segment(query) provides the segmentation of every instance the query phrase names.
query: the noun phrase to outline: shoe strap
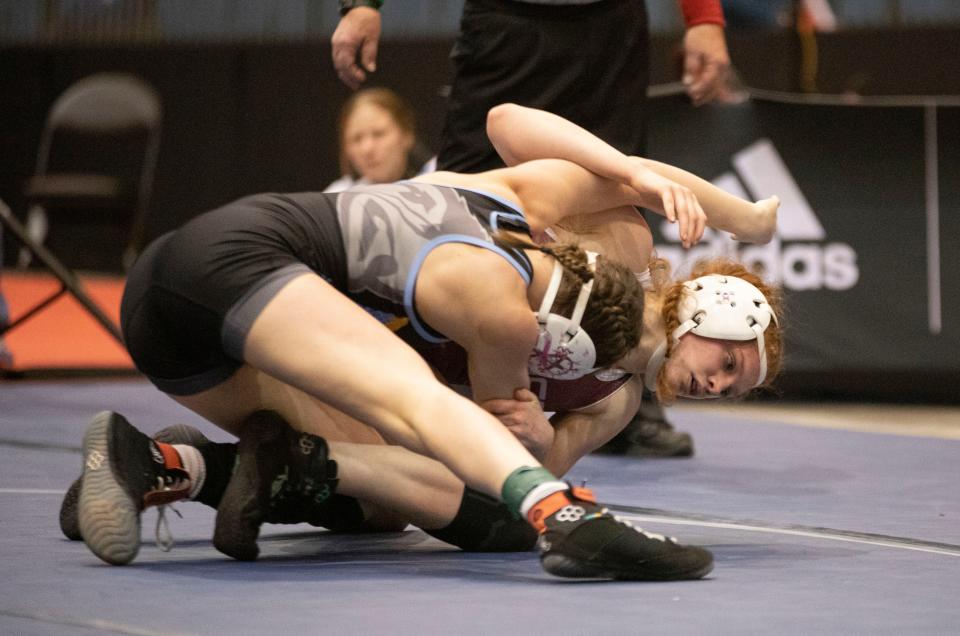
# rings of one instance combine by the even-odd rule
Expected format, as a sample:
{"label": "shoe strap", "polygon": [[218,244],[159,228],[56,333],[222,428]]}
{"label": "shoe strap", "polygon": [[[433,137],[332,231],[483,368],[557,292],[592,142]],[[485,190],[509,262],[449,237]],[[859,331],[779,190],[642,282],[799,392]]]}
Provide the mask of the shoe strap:
{"label": "shoe strap", "polygon": [[189,497],[191,483],[189,475],[185,469],[179,454],[172,445],[160,442],[152,441],[160,452],[164,460],[164,474],[158,477],[160,481],[157,486],[145,492],[142,499],[143,508],[154,506],[163,506]]}
{"label": "shoe strap", "polygon": [[593,504],[597,504],[597,500],[595,495],[591,489],[584,487],[571,486],[570,491],[571,494],[575,499],[588,502]]}
{"label": "shoe strap", "polygon": [[561,509],[565,506],[570,504],[571,500],[566,491],[557,491],[547,496],[534,504],[527,513],[527,520],[538,532],[542,534],[546,531],[546,527],[545,523],[546,519]]}
{"label": "shoe strap", "polygon": [[143,494],[143,507],[162,506],[182,500],[187,499],[190,491],[190,482],[184,471],[182,478],[163,488],[155,488]]}
{"label": "shoe strap", "polygon": [[568,490],[554,492],[533,505],[527,514],[528,522],[541,534],[546,531],[546,519],[566,506],[579,501],[596,504],[596,497],[589,488],[572,486]]}
{"label": "shoe strap", "polygon": [[173,445],[157,441],[153,441],[163,456],[165,468],[168,469],[177,469],[183,471],[185,471],[180,455],[173,446]]}

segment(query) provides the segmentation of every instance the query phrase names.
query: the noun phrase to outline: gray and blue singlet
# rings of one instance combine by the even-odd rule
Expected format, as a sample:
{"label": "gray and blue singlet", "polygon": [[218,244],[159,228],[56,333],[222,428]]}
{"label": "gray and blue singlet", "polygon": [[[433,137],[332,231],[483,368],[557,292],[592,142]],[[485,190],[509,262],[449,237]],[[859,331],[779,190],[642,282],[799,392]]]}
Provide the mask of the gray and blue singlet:
{"label": "gray and blue singlet", "polygon": [[529,285],[532,269],[524,251],[497,243],[497,229],[529,231],[521,210],[506,200],[483,192],[415,182],[363,186],[339,193],[264,194],[247,197],[205,213],[151,243],[130,272],[121,307],[121,325],[127,347],[138,369],[166,393],[188,395],[213,387],[229,377],[242,364],[244,341],[256,317],[285,284],[304,273],[315,273],[383,321],[407,317],[419,337],[430,343],[445,340],[418,317],[414,308],[415,283],[422,262],[432,249],[447,242],[461,242],[488,249],[504,257]]}

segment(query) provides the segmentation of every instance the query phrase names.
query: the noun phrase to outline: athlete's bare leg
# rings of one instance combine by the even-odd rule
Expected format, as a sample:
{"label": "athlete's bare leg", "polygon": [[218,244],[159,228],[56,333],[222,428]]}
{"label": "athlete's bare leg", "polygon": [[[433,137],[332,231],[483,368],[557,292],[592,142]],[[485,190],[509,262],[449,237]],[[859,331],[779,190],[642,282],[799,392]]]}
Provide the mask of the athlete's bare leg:
{"label": "athlete's bare leg", "polygon": [[[245,345],[245,359],[253,367],[370,425],[386,440],[440,460],[467,484],[498,499],[505,479],[520,466],[539,466],[538,462],[493,416],[439,383],[421,357],[376,320],[316,275],[306,274],[291,281],[270,301],[252,326]],[[178,401],[230,431],[252,411],[253,402],[238,405],[239,396],[256,395],[262,389],[255,376],[239,373],[226,382],[204,392]]]}
{"label": "athlete's bare leg", "polygon": [[359,498],[367,525],[377,529],[398,530],[410,523],[420,527],[444,527],[455,517],[462,495],[463,483],[440,462],[397,446],[387,446],[382,436],[374,429],[309,395],[245,364],[226,384],[239,399],[229,404],[214,402],[215,409],[204,404],[213,400],[189,396],[173,396],[177,401],[237,435],[241,432],[237,425],[247,414],[261,410],[276,411],[295,429],[323,437],[327,441],[331,456],[338,464],[338,493]]}

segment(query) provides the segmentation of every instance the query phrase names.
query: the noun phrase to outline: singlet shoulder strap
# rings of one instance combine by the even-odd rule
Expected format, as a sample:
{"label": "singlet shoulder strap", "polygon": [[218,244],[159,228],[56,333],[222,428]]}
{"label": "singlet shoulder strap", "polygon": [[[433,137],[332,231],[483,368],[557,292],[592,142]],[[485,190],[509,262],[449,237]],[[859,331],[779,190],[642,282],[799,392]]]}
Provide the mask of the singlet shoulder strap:
{"label": "singlet shoulder strap", "polygon": [[515,265],[519,269],[526,273],[526,280],[532,280],[533,276],[533,266],[530,258],[524,249],[511,245],[495,237],[494,238],[494,244],[502,250],[505,254]]}

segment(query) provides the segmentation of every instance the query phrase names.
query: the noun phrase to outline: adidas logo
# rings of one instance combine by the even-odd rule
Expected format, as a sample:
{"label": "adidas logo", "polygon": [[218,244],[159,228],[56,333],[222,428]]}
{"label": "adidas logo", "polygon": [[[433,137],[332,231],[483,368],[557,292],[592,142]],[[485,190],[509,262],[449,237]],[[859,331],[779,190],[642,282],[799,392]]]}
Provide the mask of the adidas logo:
{"label": "adidas logo", "polygon": [[776,237],[766,245],[739,244],[724,232],[706,229],[701,243],[687,251],[680,246],[678,226],[664,221],[659,226],[660,233],[669,243],[656,245],[658,255],[670,261],[675,271],[687,271],[692,264],[701,259],[719,256],[735,257],[747,266],[760,272],[771,282],[780,283],[787,289],[799,291],[822,290],[848,290],[856,285],[860,276],[856,251],[846,243],[828,241],[824,228],[770,139],[760,139],[731,157],[732,169],[713,179],[713,184],[736,196],[750,200],[758,200],[775,194],[781,198]]}

